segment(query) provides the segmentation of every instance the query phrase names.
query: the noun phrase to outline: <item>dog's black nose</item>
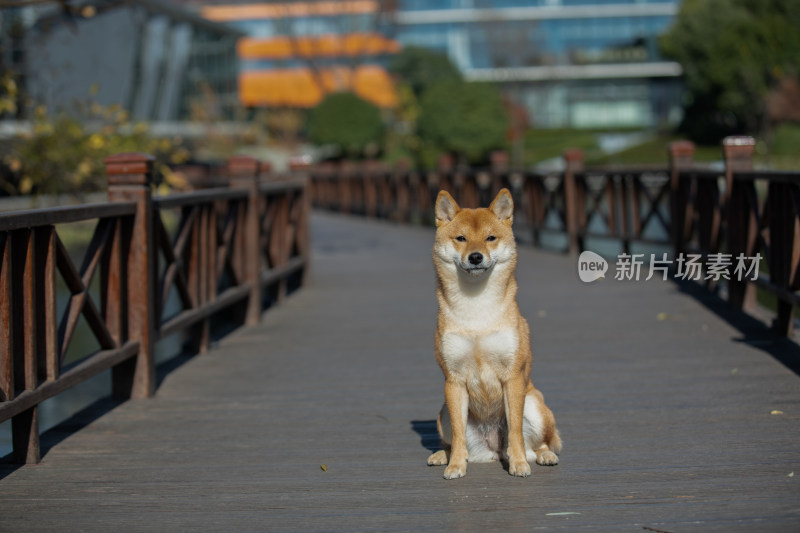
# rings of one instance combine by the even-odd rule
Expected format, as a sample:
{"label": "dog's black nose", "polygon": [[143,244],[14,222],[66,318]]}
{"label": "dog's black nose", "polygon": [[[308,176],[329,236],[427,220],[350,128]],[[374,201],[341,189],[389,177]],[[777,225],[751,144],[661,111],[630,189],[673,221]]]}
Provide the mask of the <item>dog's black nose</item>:
{"label": "dog's black nose", "polygon": [[470,264],[474,265],[478,265],[479,264],[483,261],[483,257],[481,253],[476,252],[472,252],[468,257],[468,260]]}

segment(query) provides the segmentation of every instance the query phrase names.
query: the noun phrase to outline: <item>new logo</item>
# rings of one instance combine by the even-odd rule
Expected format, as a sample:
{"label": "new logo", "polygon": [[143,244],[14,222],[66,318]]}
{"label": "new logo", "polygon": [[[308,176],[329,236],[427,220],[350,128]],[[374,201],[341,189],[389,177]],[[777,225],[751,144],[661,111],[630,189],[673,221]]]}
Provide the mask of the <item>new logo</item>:
{"label": "new logo", "polygon": [[578,259],[578,273],[581,281],[588,283],[604,278],[605,274],[608,269],[608,263],[602,256],[588,250],[581,253]]}

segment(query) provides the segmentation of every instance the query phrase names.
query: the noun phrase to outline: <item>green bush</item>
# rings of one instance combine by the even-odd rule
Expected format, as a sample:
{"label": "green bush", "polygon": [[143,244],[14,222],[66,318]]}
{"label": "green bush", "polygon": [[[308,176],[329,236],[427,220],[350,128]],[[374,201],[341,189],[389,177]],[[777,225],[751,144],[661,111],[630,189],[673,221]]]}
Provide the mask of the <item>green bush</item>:
{"label": "green bush", "polygon": [[45,194],[82,194],[105,189],[107,183],[103,159],[110,155],[123,152],[137,152],[148,153],[156,158],[156,170],[167,186],[175,178],[166,165],[181,163],[188,159],[189,154],[178,139],[156,139],[149,136],[147,124],[131,124],[128,113],[117,105],[105,107],[95,103],[89,105],[84,114],[85,118],[95,123],[90,130],[86,125],[86,121],[65,113],[51,117],[43,106],[36,108],[31,124],[31,130],[8,143],[2,156],[2,161],[11,177],[3,181],[3,192],[10,195]]}
{"label": "green bush", "polygon": [[308,124],[308,137],[314,143],[320,145],[332,145],[336,147],[339,156],[360,157],[368,155],[375,155],[382,139],[384,127],[379,108],[349,92],[340,92],[327,95],[310,113]]}
{"label": "green bush", "polygon": [[445,81],[432,86],[424,92],[420,101],[420,116],[418,124],[420,138],[429,148],[434,147],[442,151],[451,152],[473,164],[485,163],[491,150],[505,148],[509,124],[508,117],[500,93],[494,86],[483,83],[452,81]]}

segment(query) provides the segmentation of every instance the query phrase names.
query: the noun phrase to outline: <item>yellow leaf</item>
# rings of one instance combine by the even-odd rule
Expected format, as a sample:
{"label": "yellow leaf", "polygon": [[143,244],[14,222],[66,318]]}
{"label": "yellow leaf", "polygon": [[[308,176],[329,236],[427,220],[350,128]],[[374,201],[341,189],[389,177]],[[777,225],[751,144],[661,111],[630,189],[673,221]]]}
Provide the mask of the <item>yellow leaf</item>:
{"label": "yellow leaf", "polygon": [[779,410],[772,410],[770,414],[773,415],[780,415],[784,414],[783,411]]}
{"label": "yellow leaf", "polygon": [[326,473],[327,471],[327,465],[325,464],[321,464],[320,466],[321,470],[325,471]]}
{"label": "yellow leaf", "polygon": [[89,144],[91,148],[95,149],[99,149],[103,147],[105,143],[104,138],[99,134],[92,134],[89,138]]}
{"label": "yellow leaf", "polygon": [[30,177],[26,177],[22,178],[19,185],[19,189],[21,194],[25,195],[30,193],[33,187],[33,181]]}

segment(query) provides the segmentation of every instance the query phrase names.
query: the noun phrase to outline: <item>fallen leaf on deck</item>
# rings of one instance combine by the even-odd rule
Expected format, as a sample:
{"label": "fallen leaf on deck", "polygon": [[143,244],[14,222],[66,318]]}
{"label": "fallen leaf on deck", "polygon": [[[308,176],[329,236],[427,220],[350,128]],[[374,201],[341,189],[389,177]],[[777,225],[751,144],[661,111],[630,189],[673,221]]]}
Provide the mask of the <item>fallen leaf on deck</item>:
{"label": "fallen leaf on deck", "polygon": [[770,414],[773,415],[780,415],[784,414],[783,411],[779,410],[772,410]]}
{"label": "fallen leaf on deck", "polygon": [[794,477],[794,472],[790,472],[787,476],[788,477]]}
{"label": "fallen leaf on deck", "polygon": [[327,465],[325,464],[321,464],[320,466],[321,470],[325,471],[326,473],[327,471]]}

